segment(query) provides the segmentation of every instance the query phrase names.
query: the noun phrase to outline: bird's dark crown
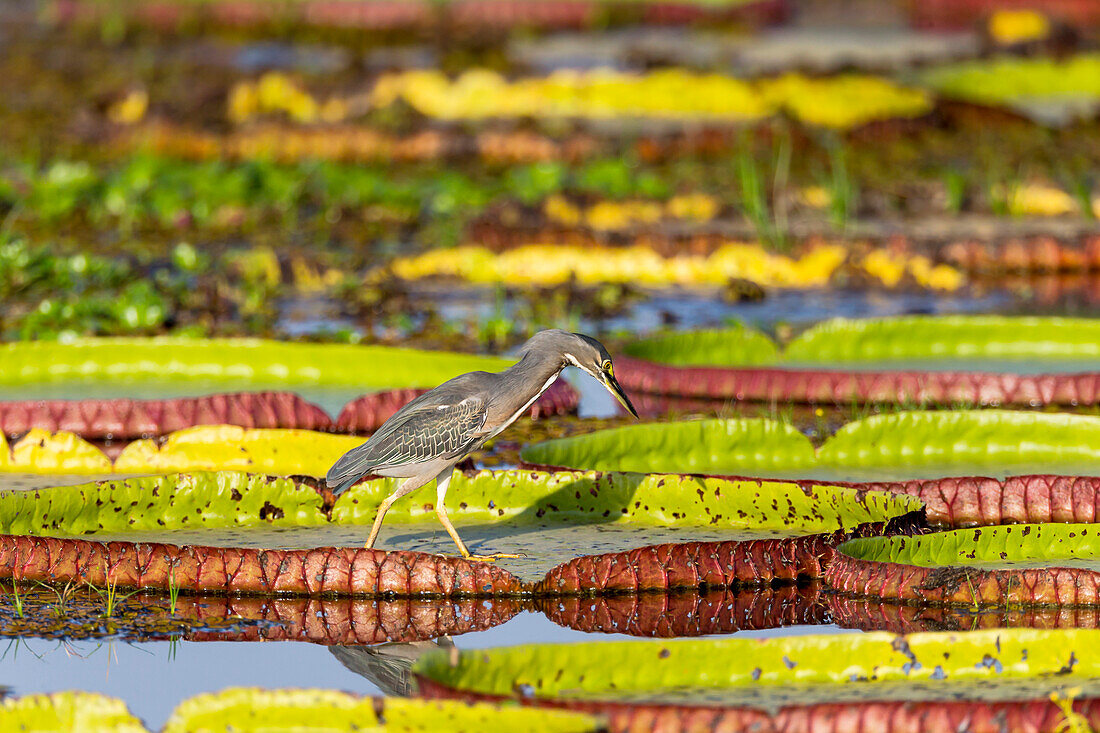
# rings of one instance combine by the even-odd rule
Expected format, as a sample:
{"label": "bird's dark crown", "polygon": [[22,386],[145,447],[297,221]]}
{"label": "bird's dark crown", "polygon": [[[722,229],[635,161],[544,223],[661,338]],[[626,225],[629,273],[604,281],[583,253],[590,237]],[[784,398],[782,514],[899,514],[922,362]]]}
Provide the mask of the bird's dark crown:
{"label": "bird's dark crown", "polygon": [[564,365],[580,366],[596,374],[607,369],[611,362],[611,358],[605,347],[598,340],[583,334],[573,333],[559,329],[551,329],[538,332],[523,345],[518,353],[523,357],[530,353],[545,358],[559,358]]}

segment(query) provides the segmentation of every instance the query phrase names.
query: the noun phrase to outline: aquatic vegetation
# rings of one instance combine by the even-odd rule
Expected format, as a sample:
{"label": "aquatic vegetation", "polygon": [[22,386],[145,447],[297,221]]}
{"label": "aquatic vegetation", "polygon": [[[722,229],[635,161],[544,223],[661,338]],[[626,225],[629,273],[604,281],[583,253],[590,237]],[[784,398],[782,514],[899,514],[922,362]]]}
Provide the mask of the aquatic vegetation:
{"label": "aquatic vegetation", "polygon": [[[177,337],[160,337],[149,339],[79,339],[65,343],[46,342],[14,343],[0,345],[0,384],[17,385],[71,381],[178,383],[188,381],[216,384],[247,382],[250,388],[314,385],[362,388],[431,387],[461,373],[477,370],[500,371],[512,363],[509,359],[395,347],[287,342],[252,339],[197,339]],[[369,372],[362,367],[370,363]]]}
{"label": "aquatic vegetation", "polygon": [[913,411],[874,415],[844,425],[817,450],[816,457],[809,440],[788,425],[764,419],[718,420],[632,425],[525,446],[520,456],[529,463],[601,470],[670,471],[673,465],[699,473],[717,475],[752,474],[788,478],[829,477],[845,481],[864,480],[910,481],[914,479],[979,476],[1001,477],[1033,474],[1089,476],[1100,470],[1100,454],[1095,447],[1100,439],[1100,417],[997,410],[961,410],[953,411]]}
{"label": "aquatic vegetation", "polygon": [[723,420],[701,420],[633,425],[547,441],[525,446],[520,454],[523,460],[531,464],[605,470],[646,472],[661,471],[675,463],[679,472],[761,476],[782,475],[797,477],[811,471],[817,461],[813,445],[791,424],[757,418]]}
{"label": "aquatic vegetation", "polygon": [[409,71],[381,76],[372,91],[372,103],[383,107],[400,98],[425,115],[449,120],[506,117],[625,119],[646,118],[750,122],[771,116],[781,109],[810,124],[845,129],[878,119],[921,116],[931,109],[931,103],[924,91],[904,88],[885,79],[851,74],[822,80],[795,74],[753,82],[715,74],[696,74],[675,68],[640,74],[627,74],[607,69],[588,71],[560,70],[544,78],[530,77],[510,81],[493,71],[472,69],[451,80],[439,71]]}
{"label": "aquatic vegetation", "polygon": [[[1053,631],[1022,629],[971,632],[967,633],[921,633],[901,637],[882,632],[857,635],[816,635],[754,639],[630,641],[593,644],[533,644],[514,647],[459,652],[457,661],[443,653],[432,653],[419,659],[413,670],[423,680],[458,691],[495,696],[564,701],[658,697],[677,688],[716,692],[748,687],[763,687],[859,684],[872,688],[895,681],[908,683],[937,682],[944,685],[974,681],[1039,679],[1056,673],[1067,682],[1088,679],[1097,672],[1098,659],[1089,649],[1100,636],[1099,630]],[[615,663],[594,665],[585,662],[590,654]]]}
{"label": "aquatic vegetation", "polygon": [[1100,96],[1100,55],[1092,53],[1076,54],[1065,59],[1001,57],[986,61],[968,61],[929,70],[924,76],[924,82],[947,96],[991,104],[1046,100],[1061,101],[1077,99],[1094,99]]}
{"label": "aquatic vegetation", "polygon": [[575,558],[555,567],[534,588],[536,593],[554,596],[602,593],[629,593],[685,591],[711,588],[740,587],[821,578],[831,548],[844,533],[838,532],[831,536],[819,534],[779,539],[752,539],[724,542],[693,542],[648,546],[624,552]]}
{"label": "aquatic vegetation", "polygon": [[[38,400],[0,401],[0,434],[21,435],[35,429],[48,432],[68,432],[86,439],[136,439],[162,435],[204,425],[228,425],[247,429],[292,429],[332,432],[361,433],[373,432],[401,407],[427,390],[408,388],[371,393],[348,402],[334,420],[319,407],[290,392],[244,392],[180,398],[138,400],[126,398],[71,400]],[[528,414],[533,418],[575,413],[579,396],[566,382],[555,382],[531,407]]]}
{"label": "aquatic vegetation", "polygon": [[[259,392],[241,392],[200,397],[140,400],[126,399],[0,401],[0,432],[8,435],[21,434],[35,428],[49,432],[66,431],[87,439],[105,438],[130,439],[164,434],[198,425],[233,425],[245,428],[296,428],[314,430],[331,430],[334,422],[318,407],[291,393]],[[360,400],[375,402],[373,394]]]}
{"label": "aquatic vegetation", "polygon": [[108,733],[146,733],[147,729],[129,710],[122,700],[88,692],[59,692],[51,694],[40,694],[6,698],[0,702],[0,726],[10,730],[40,731],[57,730],[93,730]]}
{"label": "aquatic vegetation", "polygon": [[[231,472],[128,479],[0,495],[0,574],[16,582],[73,580],[90,585],[255,593],[371,595],[502,595],[526,593],[566,593],[742,583],[820,574],[820,561],[831,543],[872,524],[904,519],[921,508],[912,497],[831,487],[658,475],[488,471],[454,477],[450,513],[457,521],[506,522],[523,525],[627,523],[644,527],[720,528],[767,539],[640,549],[646,560],[636,576],[595,571],[590,585],[575,572],[594,560],[596,566],[615,566],[614,556],[602,556],[551,572],[544,581],[530,586],[499,567],[421,553],[357,549],[267,550],[74,539],[106,532],[116,539],[142,532],[169,538],[174,530],[275,527],[366,526],[373,521],[378,504],[392,491],[394,479],[369,480],[354,487],[334,505],[310,487],[280,479]],[[434,520],[433,506],[412,494],[395,503],[389,518],[404,523]]]}
{"label": "aquatic vegetation", "polygon": [[730,243],[719,248],[709,256],[681,255],[666,258],[645,246],[611,247],[576,247],[550,244],[522,246],[495,253],[486,248],[470,245],[444,250],[432,250],[421,255],[397,259],[367,276],[369,280],[382,280],[391,272],[408,281],[435,276],[454,277],[476,283],[493,283],[550,285],[576,281],[582,284],[621,283],[650,286],[693,285],[724,285],[733,277],[778,287],[806,287],[826,284],[845,259],[845,248],[834,245],[819,246],[796,258],[771,253],[759,244]]}
{"label": "aquatic vegetation", "polygon": [[960,605],[965,607],[1047,605],[1086,606],[1100,605],[1100,573],[1089,564],[1096,560],[1100,546],[1095,525],[1071,524],[1043,524],[991,527],[969,530],[957,530],[913,537],[867,538],[851,541],[839,547],[826,572],[826,583],[839,591],[855,595],[932,604]]}
{"label": "aquatic vegetation", "polygon": [[[630,389],[666,394],[764,400],[778,399],[817,402],[893,402],[905,404],[1093,404],[1100,400],[1100,376],[1092,368],[1097,361],[1096,323],[1090,319],[995,316],[914,316],[897,318],[857,320],[835,319],[817,324],[789,342],[783,350],[769,351],[763,337],[742,327],[693,335],[675,334],[654,336],[626,346],[625,353],[642,357],[646,362],[622,361],[621,382]],[[752,343],[752,347],[723,343],[727,341]]]}
{"label": "aquatic vegetation", "polygon": [[602,727],[595,718],[572,711],[533,710],[520,707],[397,698],[377,698],[361,697],[338,691],[314,689],[274,690],[243,688],[231,688],[218,693],[197,695],[184,701],[173,712],[165,728],[165,733],[179,733],[229,725],[236,731],[265,730],[271,727],[312,727],[322,718],[328,730],[386,730],[429,733],[443,728],[450,731],[472,733],[493,729],[532,733],[593,733]]}
{"label": "aquatic vegetation", "polygon": [[924,504],[928,521],[932,526],[967,527],[1006,524],[1021,524],[1053,522],[1090,523],[1100,520],[1097,510],[1100,505],[1100,478],[1091,476],[1026,475],[1022,476],[1008,476],[1002,479],[969,477],[906,481],[889,484],[864,484],[869,488],[902,492],[919,498]]}

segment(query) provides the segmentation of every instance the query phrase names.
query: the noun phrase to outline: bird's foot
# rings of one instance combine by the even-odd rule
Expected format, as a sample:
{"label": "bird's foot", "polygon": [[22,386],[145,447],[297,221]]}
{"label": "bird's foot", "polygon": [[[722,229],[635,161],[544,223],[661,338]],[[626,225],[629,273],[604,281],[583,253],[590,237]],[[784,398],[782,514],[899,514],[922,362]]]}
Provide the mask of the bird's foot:
{"label": "bird's foot", "polygon": [[500,559],[522,559],[528,556],[523,553],[495,553],[488,555],[470,554],[464,555],[464,559],[473,562],[493,562]]}

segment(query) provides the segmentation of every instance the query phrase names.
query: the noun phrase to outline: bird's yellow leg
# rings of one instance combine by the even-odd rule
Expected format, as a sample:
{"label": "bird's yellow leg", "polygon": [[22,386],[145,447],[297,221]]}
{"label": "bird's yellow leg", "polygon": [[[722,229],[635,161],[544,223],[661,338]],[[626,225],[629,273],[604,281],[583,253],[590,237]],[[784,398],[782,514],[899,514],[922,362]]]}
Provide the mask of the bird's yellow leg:
{"label": "bird's yellow leg", "polygon": [[384,517],[388,511],[397,500],[409,493],[424,485],[427,481],[414,478],[410,478],[405,480],[395,491],[381,502],[376,512],[376,516],[372,528],[365,546],[366,549],[372,549],[383,522]]}
{"label": "bird's yellow leg", "polygon": [[445,495],[450,481],[450,473],[438,480],[437,487],[437,499],[435,510],[436,516],[457,546],[463,558],[470,561],[485,562],[490,562],[500,559],[508,559],[523,558],[527,555],[521,554],[496,553],[489,555],[477,555],[470,552],[451,522],[444,506]]}

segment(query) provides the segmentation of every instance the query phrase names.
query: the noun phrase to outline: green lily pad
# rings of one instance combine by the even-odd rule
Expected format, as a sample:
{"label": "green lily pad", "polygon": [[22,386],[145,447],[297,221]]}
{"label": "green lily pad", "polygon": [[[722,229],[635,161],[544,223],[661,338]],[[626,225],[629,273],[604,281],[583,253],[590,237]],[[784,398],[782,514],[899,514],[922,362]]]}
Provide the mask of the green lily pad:
{"label": "green lily pad", "polygon": [[1100,677],[1100,630],[1063,630],[1004,629],[953,633],[923,633],[900,636],[882,632],[709,640],[678,640],[529,645],[458,653],[458,658],[434,651],[415,662],[413,673],[458,690],[499,696],[552,697],[561,700],[620,699],[652,701],[716,701],[740,703],[757,698],[763,690],[786,691],[804,703],[819,697],[832,700],[846,691],[879,700],[894,685],[911,695],[939,691],[939,695],[960,695],[976,686],[1011,684],[1039,681],[1058,675],[1057,682],[1083,684]]}
{"label": "green lily pad", "polygon": [[[565,558],[597,552],[617,552],[639,546],[638,527],[646,528],[645,542],[682,542],[791,537],[851,530],[868,523],[882,522],[921,509],[921,501],[910,496],[826,486],[803,488],[792,483],[745,481],[701,477],[585,472],[485,471],[454,475],[447,498],[448,511],[464,538],[479,550],[515,551],[518,544],[528,557],[503,564],[525,580],[537,580]],[[33,491],[0,493],[0,533],[228,547],[291,549],[362,545],[381,501],[395,489],[398,479],[375,479],[358,484],[337,500],[327,517],[321,496],[309,487],[288,480],[229,471],[128,479]],[[378,547],[453,554],[454,545],[435,517],[432,486],[398,500],[388,512]]]}
{"label": "green lily pad", "polygon": [[530,463],[582,469],[662,472],[680,470],[702,474],[756,476],[777,479],[831,481],[892,481],[963,476],[1002,477],[1012,475],[1047,474],[1074,476],[1100,475],[1100,417],[997,410],[962,410],[958,411],[916,411],[873,416],[845,425],[814,454],[809,441],[788,425],[763,419],[712,420],[681,423],[653,423],[597,432],[525,446],[520,456]]}
{"label": "green lily pad", "polygon": [[479,732],[492,729],[536,733],[580,733],[600,730],[601,726],[597,718],[573,712],[522,708],[514,705],[468,704],[458,702],[395,698],[365,698],[338,691],[317,689],[265,690],[250,688],[232,688],[218,693],[197,695],[181,703],[173,712],[165,728],[165,733],[181,733],[198,730],[268,731],[274,729],[344,731],[404,731],[411,733],[443,730]]}
{"label": "green lily pad", "polygon": [[[707,528],[722,531],[768,531],[783,535],[803,535],[851,529],[868,522],[880,522],[920,508],[914,497],[825,486],[804,488],[791,483],[742,481],[694,476],[583,472],[481,471],[470,475],[457,473],[452,480],[446,505],[451,516],[468,524],[506,522],[510,524],[629,524],[634,526]],[[313,526],[327,523],[320,494],[291,480],[237,472],[202,472],[107,481],[39,490],[0,493],[0,533],[66,536],[106,531],[151,531],[262,526]],[[370,525],[381,501],[394,490],[399,479],[375,479],[360,483],[343,495],[331,509],[331,522],[340,525]],[[404,523],[436,520],[430,491],[423,489],[397,501],[387,515],[387,522]]]}
{"label": "green lily pad", "polygon": [[676,333],[643,339],[627,344],[623,350],[628,356],[680,366],[707,365],[737,365],[750,366],[771,364],[779,359],[779,349],[769,337],[745,326],[738,325],[727,329]]}
{"label": "green lily pad", "polygon": [[1064,372],[1100,367],[1100,320],[1053,317],[973,316],[947,316],[914,316],[860,320],[834,319],[820,323],[793,339],[780,353],[764,334],[742,327],[725,330],[674,334],[649,338],[627,346],[626,353],[660,363],[683,366],[751,367],[767,365],[792,368],[845,369],[893,368],[992,369],[1026,372]]}
{"label": "green lily pad", "polygon": [[1013,570],[1031,568],[1081,568],[1100,571],[1100,524],[1040,524],[1000,526],[940,532],[910,537],[878,537],[852,540],[842,545],[841,550],[845,555],[863,561],[901,564],[932,568],[945,567],[967,567],[988,570]]}
{"label": "green lily pad", "polygon": [[85,339],[67,343],[47,341],[17,342],[0,346],[0,386],[77,381],[110,382],[189,382],[249,385],[253,388],[302,386],[353,387],[361,391],[371,388],[432,387],[458,374],[478,370],[498,371],[511,365],[510,360],[491,357],[380,346],[294,343],[251,339],[195,339],[162,337]]}
{"label": "green lily pad", "polygon": [[521,459],[532,464],[615,471],[704,473],[761,477],[781,476],[791,478],[815,465],[816,459],[811,442],[791,425],[767,419],[751,418],[747,419],[709,420],[639,424],[531,444],[521,450]]}
{"label": "green lily pad", "polygon": [[873,416],[844,426],[818,450],[818,463],[824,475],[844,474],[871,479],[908,479],[959,476],[987,476],[997,478],[1012,475],[1047,474],[1074,476],[1100,475],[1100,418],[1089,416],[994,410],[963,410],[959,411],[909,412]]}

